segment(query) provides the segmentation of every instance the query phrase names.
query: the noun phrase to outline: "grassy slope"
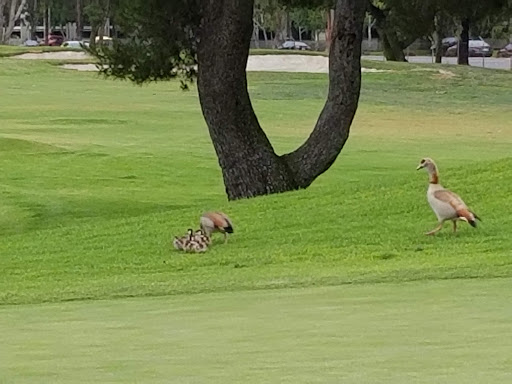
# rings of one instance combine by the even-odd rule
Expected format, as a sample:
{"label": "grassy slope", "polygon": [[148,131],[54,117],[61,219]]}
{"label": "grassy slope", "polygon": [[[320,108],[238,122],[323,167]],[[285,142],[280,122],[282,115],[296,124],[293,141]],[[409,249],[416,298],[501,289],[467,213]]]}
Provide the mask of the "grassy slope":
{"label": "grassy slope", "polygon": [[[365,73],[360,106],[349,141],[338,162],[307,190],[228,204],[224,196],[221,177],[200,110],[195,92],[182,93],[176,84],[165,83],[142,87],[98,79],[95,74],[66,71],[46,63],[18,62],[3,58],[0,62],[0,88],[2,92],[0,139],[2,174],[0,178],[0,303],[20,303],[277,287],[448,278],[512,276],[510,194],[512,179],[510,112],[512,77],[509,73],[467,68],[444,67],[457,75],[448,79],[428,67],[403,64],[365,63],[366,67],[393,69],[393,73]],[[268,74],[249,74],[251,92],[257,114],[279,153],[293,149],[306,138],[321,108],[326,92],[326,75]],[[451,236],[447,230],[436,238],[426,238],[421,234],[435,226],[435,219],[425,200],[426,175],[414,170],[419,158],[428,154],[438,160],[445,184],[458,191],[485,220],[477,231],[464,226],[458,236]],[[170,238],[196,223],[201,210],[225,209],[234,219],[236,233],[228,246],[217,245],[206,255],[183,255],[170,250]]]}
{"label": "grassy slope", "polygon": [[512,332],[511,279],[494,279],[348,286],[168,297],[5,307],[0,307],[0,331],[3,335],[0,356],[0,382],[5,383],[190,383],[354,383],[377,384],[462,383],[485,384],[510,382],[512,339],[504,336]]}

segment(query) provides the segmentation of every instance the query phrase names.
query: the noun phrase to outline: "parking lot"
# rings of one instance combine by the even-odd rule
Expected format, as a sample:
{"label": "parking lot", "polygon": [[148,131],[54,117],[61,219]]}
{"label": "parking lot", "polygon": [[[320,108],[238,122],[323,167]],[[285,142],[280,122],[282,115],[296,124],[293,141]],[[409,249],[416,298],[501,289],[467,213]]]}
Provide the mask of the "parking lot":
{"label": "parking lot", "polygon": [[[512,70],[512,58],[497,58],[491,57],[491,58],[469,57],[469,64],[472,66],[496,69]],[[408,61],[412,63],[433,63],[434,61],[433,57],[429,56],[408,56]],[[442,64],[457,64],[457,58],[455,57],[442,57]],[[384,61],[386,59],[382,56],[378,56],[368,55],[363,57],[364,59],[380,61]]]}

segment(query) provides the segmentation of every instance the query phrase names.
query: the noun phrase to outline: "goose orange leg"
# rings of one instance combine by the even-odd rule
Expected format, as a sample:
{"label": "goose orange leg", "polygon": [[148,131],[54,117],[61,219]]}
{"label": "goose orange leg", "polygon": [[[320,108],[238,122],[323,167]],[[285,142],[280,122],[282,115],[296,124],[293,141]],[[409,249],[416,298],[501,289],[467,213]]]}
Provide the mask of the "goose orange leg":
{"label": "goose orange leg", "polygon": [[442,229],[444,222],[441,222],[437,227],[430,231],[424,234],[427,235],[433,235],[440,231]]}
{"label": "goose orange leg", "polygon": [[453,220],[453,233],[456,233],[457,229],[457,224],[456,220]]}

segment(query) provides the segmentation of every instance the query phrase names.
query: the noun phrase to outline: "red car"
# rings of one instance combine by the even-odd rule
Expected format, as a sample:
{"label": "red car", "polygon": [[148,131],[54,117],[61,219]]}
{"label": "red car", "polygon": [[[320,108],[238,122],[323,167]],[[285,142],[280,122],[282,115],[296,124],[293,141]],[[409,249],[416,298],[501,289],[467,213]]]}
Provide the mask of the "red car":
{"label": "red car", "polygon": [[62,35],[58,34],[49,34],[48,37],[48,46],[59,46],[64,42],[64,38]]}

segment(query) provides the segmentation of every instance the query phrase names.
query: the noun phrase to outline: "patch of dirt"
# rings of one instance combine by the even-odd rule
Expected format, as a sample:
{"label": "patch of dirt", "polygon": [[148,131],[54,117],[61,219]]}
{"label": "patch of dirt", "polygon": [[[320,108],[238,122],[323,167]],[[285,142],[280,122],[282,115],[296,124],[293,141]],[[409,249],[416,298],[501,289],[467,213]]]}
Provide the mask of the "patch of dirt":
{"label": "patch of dirt", "polygon": [[95,64],[65,64],[61,66],[61,67],[65,69],[81,71],[96,71],[98,70]]}
{"label": "patch of dirt", "polygon": [[438,72],[438,74],[433,75],[433,78],[442,79],[450,79],[457,76],[456,75],[456,74],[450,71],[440,69]]}
{"label": "patch of dirt", "polygon": [[[328,73],[328,57],[323,56],[303,55],[253,55],[249,56],[247,67],[247,71],[263,71],[286,72],[323,73]],[[15,56],[12,58],[34,60],[40,59],[49,60],[83,60],[91,57],[84,52],[76,51],[62,51],[59,52],[27,53]],[[83,71],[97,71],[95,64],[66,64],[61,67],[65,69]],[[370,68],[362,68],[362,73],[373,73],[394,72],[390,70],[386,70]]]}
{"label": "patch of dirt", "polygon": [[[328,73],[328,58],[323,56],[295,55],[254,55],[249,57],[247,67],[247,71],[261,71],[284,72],[295,72],[318,73]],[[61,67],[68,69],[82,71],[97,71],[95,64],[66,64]],[[370,68],[362,68],[362,72],[375,73],[391,72],[393,71]]]}
{"label": "patch of dirt", "polygon": [[38,60],[36,59],[53,60],[81,60],[88,59],[91,57],[84,52],[78,51],[62,51],[58,52],[53,52],[31,53],[27,53],[19,55],[13,56],[11,58],[19,59]]}
{"label": "patch of dirt", "polygon": [[434,72],[438,72],[432,76],[432,78],[441,79],[447,79],[452,78],[457,76],[456,74],[450,71],[441,69],[429,68],[415,68],[410,71],[419,71]]}

